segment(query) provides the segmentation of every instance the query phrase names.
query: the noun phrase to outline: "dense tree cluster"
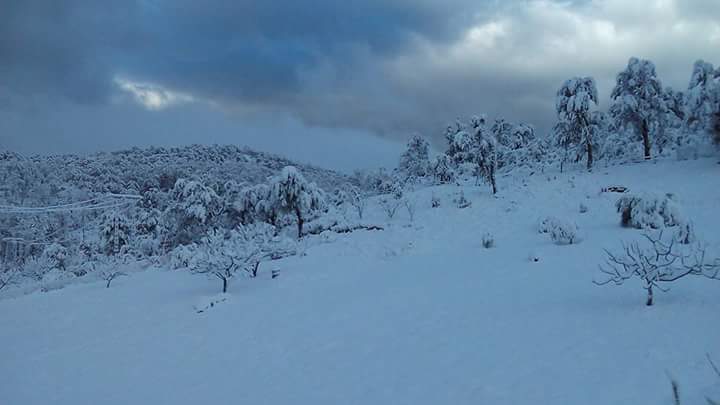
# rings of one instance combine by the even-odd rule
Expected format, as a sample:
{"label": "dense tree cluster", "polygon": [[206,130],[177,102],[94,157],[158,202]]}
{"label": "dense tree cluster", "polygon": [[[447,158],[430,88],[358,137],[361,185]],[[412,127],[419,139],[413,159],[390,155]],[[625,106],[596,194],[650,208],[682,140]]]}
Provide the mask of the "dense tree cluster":
{"label": "dense tree cluster", "polygon": [[[695,62],[687,92],[664,88],[652,61],[632,57],[625,69],[618,73],[610,98],[609,111],[599,110],[600,98],[593,77],[577,77],[564,81],[556,95],[556,122],[551,132],[545,136],[537,136],[533,127],[523,123],[515,124],[499,118],[490,123],[485,115],[471,117],[467,120],[457,119],[452,125],[448,125],[443,135],[447,147],[444,152],[434,157],[427,155],[427,141],[418,136],[413,137],[401,158],[397,174],[403,182],[410,178],[422,177],[436,182],[449,183],[468,173],[489,184],[494,194],[497,190],[497,173],[522,168],[541,170],[557,164],[562,172],[564,164],[584,161],[589,171],[597,161],[620,162],[636,159],[650,159],[654,156],[675,152],[679,156],[695,156],[713,140],[720,144],[720,69],[704,61]],[[383,193],[388,191],[381,188],[392,176],[385,172],[376,172],[369,187]]]}
{"label": "dense tree cluster", "polygon": [[265,223],[279,234],[285,226],[295,224],[301,237],[304,224],[326,210],[326,194],[338,188],[354,188],[352,179],[334,172],[307,166],[293,166],[285,159],[230,146],[193,146],[184,148],[164,148],[136,149],[115,153],[102,153],[85,157],[70,155],[26,158],[9,152],[0,155],[0,257],[3,271],[3,287],[10,283],[6,279],[32,278],[40,281],[52,270],[73,275],[83,275],[95,268],[93,264],[121,258],[158,258],[180,246],[199,245],[220,235],[227,236],[240,227]]}

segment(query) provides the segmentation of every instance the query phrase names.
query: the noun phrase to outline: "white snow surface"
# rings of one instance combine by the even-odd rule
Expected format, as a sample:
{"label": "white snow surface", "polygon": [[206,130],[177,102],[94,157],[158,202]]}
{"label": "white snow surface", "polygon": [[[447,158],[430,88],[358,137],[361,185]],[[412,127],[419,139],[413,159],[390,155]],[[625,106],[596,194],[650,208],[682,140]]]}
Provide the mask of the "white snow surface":
{"label": "white snow surface", "polygon": [[[535,175],[525,182],[500,177],[498,197],[490,196],[486,186],[441,186],[410,192],[418,207],[413,225],[402,211],[388,224],[381,209],[369,207],[364,221],[384,225],[386,230],[314,237],[305,255],[263,264],[258,279],[235,278],[228,293],[217,300],[220,282],[181,271],[153,269],[116,280],[108,290],[102,282],[73,285],[62,289],[0,300],[0,403],[9,405],[244,404],[672,404],[669,375],[677,380],[685,404],[704,403],[704,396],[720,398],[720,380],[707,363],[706,352],[720,362],[720,280],[682,279],[666,293],[657,293],[655,306],[646,308],[640,282],[633,281],[621,286],[594,286],[604,248],[619,249],[621,241],[639,237],[639,230],[621,228],[614,204],[620,194],[600,193],[602,187],[623,185],[635,192],[674,193],[713,255],[720,255],[720,165],[708,160],[649,163],[562,174]],[[560,246],[536,230],[539,219],[552,215],[576,223],[583,234],[582,244]],[[460,187],[473,205],[464,209],[457,209],[451,200]],[[489,250],[481,247],[483,233],[492,232],[497,245]],[[441,199],[441,208],[430,208],[432,193]],[[213,305],[198,314],[197,304],[219,301]],[[279,278],[271,279],[270,270],[281,270]],[[580,202],[588,207],[588,213],[578,213]]]}

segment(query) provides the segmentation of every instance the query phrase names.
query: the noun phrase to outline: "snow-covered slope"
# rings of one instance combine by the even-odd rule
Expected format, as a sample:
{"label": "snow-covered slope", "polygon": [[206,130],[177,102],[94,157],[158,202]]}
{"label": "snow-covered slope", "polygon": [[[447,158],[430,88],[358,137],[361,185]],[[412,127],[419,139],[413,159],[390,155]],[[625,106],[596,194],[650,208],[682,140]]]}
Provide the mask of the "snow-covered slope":
{"label": "snow-covered slope", "polygon": [[[640,283],[631,282],[619,287],[593,285],[605,248],[618,249],[622,240],[637,238],[639,231],[621,228],[613,206],[618,194],[600,193],[602,186],[623,185],[634,191],[673,192],[714,255],[720,255],[720,166],[710,159],[701,161],[648,163],[550,176],[533,176],[526,183],[501,177],[498,198],[489,196],[485,187],[463,187],[473,206],[460,210],[451,202],[458,186],[429,187],[413,193],[419,207],[412,224],[402,210],[385,230],[311,237],[306,255],[265,264],[258,279],[236,279],[226,300],[198,314],[193,307],[218,291],[219,282],[177,271],[153,270],[117,280],[109,290],[97,282],[0,301],[0,403],[9,404],[414,404],[671,404],[669,375],[677,379],[685,403],[703,403],[705,394],[720,399],[720,380],[705,360],[709,352],[720,362],[720,280],[684,279],[656,297],[656,306],[646,308]],[[578,223],[584,239],[579,245],[559,246],[535,229],[538,219],[551,214]],[[492,232],[498,245],[491,249],[481,248],[481,234]],[[374,206],[365,222],[386,224],[382,211]],[[441,199],[441,208],[430,208],[432,194]],[[280,277],[270,280],[270,270],[280,269]],[[588,207],[588,213],[579,213],[580,202]]]}

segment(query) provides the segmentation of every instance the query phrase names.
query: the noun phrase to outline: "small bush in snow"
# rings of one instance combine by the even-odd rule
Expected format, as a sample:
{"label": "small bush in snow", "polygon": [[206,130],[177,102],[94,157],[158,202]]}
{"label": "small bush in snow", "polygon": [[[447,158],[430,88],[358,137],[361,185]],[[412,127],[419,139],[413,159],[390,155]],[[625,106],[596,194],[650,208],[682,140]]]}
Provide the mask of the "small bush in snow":
{"label": "small bush in snow", "polygon": [[494,237],[491,233],[487,232],[482,235],[482,246],[487,249],[491,248],[495,246],[495,241]]}
{"label": "small bush in snow", "polygon": [[465,194],[464,196],[464,191],[461,190],[458,196],[454,199],[454,203],[455,203],[457,207],[461,209],[469,207],[472,205],[472,202],[466,199]]}
{"label": "small bush in snow", "polygon": [[434,193],[431,198],[431,206],[432,208],[436,208],[440,207],[440,200]]}
{"label": "small bush in snow", "polygon": [[556,217],[550,216],[548,216],[541,220],[538,224],[538,232],[541,233],[549,233],[551,229],[555,227],[559,223],[562,221]]}
{"label": "small bush in snow", "polygon": [[579,243],[580,239],[578,233],[578,228],[576,224],[570,222],[564,221],[558,221],[550,228],[548,232],[553,242],[559,245],[569,245]]}
{"label": "small bush in snow", "polygon": [[616,206],[617,212],[621,214],[621,225],[628,227],[633,227],[639,229],[660,229],[666,227],[676,226],[684,223],[680,208],[676,202],[673,194],[667,194],[663,197],[652,194],[643,194],[641,195],[628,195],[624,196],[617,201]]}
{"label": "small bush in snow", "polygon": [[579,208],[579,212],[582,213],[587,213],[588,211],[588,207],[584,203],[580,203]]}

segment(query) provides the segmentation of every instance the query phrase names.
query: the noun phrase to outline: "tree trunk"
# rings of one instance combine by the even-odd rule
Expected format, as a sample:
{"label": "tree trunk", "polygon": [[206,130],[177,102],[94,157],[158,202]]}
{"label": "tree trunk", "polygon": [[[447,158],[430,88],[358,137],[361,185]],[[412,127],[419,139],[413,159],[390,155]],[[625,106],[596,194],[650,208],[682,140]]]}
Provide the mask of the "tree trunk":
{"label": "tree trunk", "polygon": [[303,233],[303,229],[304,221],[301,212],[299,208],[295,208],[297,220],[298,234],[298,239],[302,238]]}
{"label": "tree trunk", "polygon": [[643,140],[644,152],[644,156],[645,160],[650,160],[651,158],[650,140],[648,123],[646,119],[643,119],[641,123],[641,132]]}
{"label": "tree trunk", "polygon": [[591,142],[587,142],[587,168],[589,172],[592,168],[593,160],[592,146]]}
{"label": "tree trunk", "polygon": [[227,294],[228,280],[226,277],[223,277],[222,280],[223,284],[223,288],[222,292]]}
{"label": "tree trunk", "polygon": [[490,172],[490,177],[493,195],[495,195],[497,191],[496,184],[495,176],[495,172],[494,168],[491,167]]}
{"label": "tree trunk", "polygon": [[647,290],[648,292],[646,304],[646,306],[652,306],[653,304],[653,291],[652,286],[649,286]]}

